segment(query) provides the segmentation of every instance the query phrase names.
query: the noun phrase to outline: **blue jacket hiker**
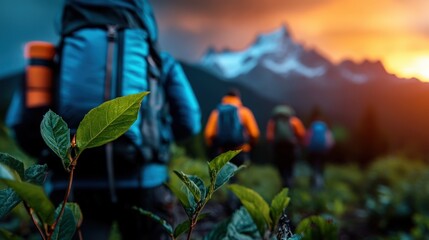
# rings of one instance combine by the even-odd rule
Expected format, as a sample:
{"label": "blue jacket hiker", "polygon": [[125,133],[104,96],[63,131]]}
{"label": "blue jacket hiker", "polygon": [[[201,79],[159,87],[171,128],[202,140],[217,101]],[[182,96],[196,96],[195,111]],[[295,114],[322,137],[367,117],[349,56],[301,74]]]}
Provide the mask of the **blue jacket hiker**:
{"label": "blue jacket hiker", "polygon": [[[66,0],[63,10],[60,41],[56,49],[56,60],[53,64],[49,63],[46,67],[54,66],[54,74],[46,74],[37,78],[53,83],[47,92],[51,94],[50,101],[32,101],[40,104],[24,105],[15,102],[25,102],[25,92],[30,91],[26,84],[15,97],[8,114],[10,127],[14,129],[19,143],[41,161],[47,163],[51,171],[46,187],[54,204],[58,205],[64,197],[68,175],[63,168],[61,163],[49,151],[39,148],[35,150],[30,147],[38,146],[33,139],[30,144],[25,144],[30,133],[19,131],[23,126],[33,124],[40,125],[41,115],[50,107],[63,118],[73,132],[88,111],[106,101],[117,97],[145,91],[151,91],[143,100],[137,120],[123,136],[106,146],[90,149],[81,155],[76,169],[70,201],[77,202],[82,210],[84,218],[82,229],[84,239],[107,239],[113,223],[117,223],[123,239],[169,239],[160,224],[138,213],[131,207],[136,206],[153,212],[168,220],[172,220],[172,213],[175,199],[164,183],[169,180],[168,167],[170,156],[170,147],[172,143],[193,136],[201,131],[201,115],[199,105],[181,65],[170,54],[158,51],[156,22],[150,4],[145,0]],[[45,63],[39,59],[28,64]],[[33,135],[41,135],[38,130]],[[30,114],[38,115],[31,119]],[[27,80],[32,75],[27,73]]]}
{"label": "blue jacket hiker", "polygon": [[311,181],[312,187],[317,190],[323,187],[324,183],[324,170],[328,155],[330,151],[334,145],[334,139],[331,131],[326,122],[319,117],[315,119],[311,122],[310,126],[307,131],[305,142],[307,152],[308,160],[312,170]]}

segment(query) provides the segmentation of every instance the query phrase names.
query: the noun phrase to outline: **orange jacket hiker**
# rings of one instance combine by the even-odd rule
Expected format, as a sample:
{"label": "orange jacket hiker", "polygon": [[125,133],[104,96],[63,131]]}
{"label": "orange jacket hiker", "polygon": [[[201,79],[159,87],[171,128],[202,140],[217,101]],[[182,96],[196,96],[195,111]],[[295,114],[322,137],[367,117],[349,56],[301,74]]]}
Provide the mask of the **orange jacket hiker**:
{"label": "orange jacket hiker", "polygon": [[[243,106],[239,95],[235,96],[227,95],[222,98],[222,104],[229,104],[238,107],[239,117],[242,124],[244,128],[245,133],[248,137],[249,141],[237,148],[243,150],[243,152],[249,152],[254,144],[256,144],[260,134],[259,129],[253,114],[247,107]],[[208,120],[205,130],[204,134],[206,142],[208,146],[213,146],[213,141],[217,134],[218,109],[214,109],[211,113]]]}

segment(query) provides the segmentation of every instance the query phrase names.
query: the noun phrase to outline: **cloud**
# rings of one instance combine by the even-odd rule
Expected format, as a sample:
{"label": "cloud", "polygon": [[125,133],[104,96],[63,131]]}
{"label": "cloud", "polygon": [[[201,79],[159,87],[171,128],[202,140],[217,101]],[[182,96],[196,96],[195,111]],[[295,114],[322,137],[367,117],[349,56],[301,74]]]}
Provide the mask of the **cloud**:
{"label": "cloud", "polygon": [[152,3],[155,9],[163,12],[166,11],[178,14],[189,13],[200,15],[220,17],[236,17],[240,18],[245,17],[257,17],[261,15],[271,14],[276,11],[290,12],[303,11],[316,7],[331,0],[302,0],[298,1],[294,0],[230,0],[226,1],[212,0],[153,0]]}

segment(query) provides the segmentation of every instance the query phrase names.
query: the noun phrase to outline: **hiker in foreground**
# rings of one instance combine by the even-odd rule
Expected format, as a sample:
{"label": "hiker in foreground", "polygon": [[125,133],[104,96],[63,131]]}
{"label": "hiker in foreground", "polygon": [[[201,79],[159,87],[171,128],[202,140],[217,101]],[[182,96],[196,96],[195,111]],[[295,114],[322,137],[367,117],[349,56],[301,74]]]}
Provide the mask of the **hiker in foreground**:
{"label": "hiker in foreground", "polygon": [[295,116],[295,112],[290,106],[284,105],[280,105],[273,108],[272,115],[267,125],[266,139],[272,145],[273,158],[273,162],[279,172],[282,179],[282,185],[285,187],[291,187],[293,184],[293,177],[294,167],[298,157],[298,152],[303,144],[305,135],[305,128],[300,119]]}
{"label": "hiker in foreground", "polygon": [[240,96],[240,92],[236,89],[230,89],[222,99],[222,101],[211,113],[208,119],[205,130],[205,136],[206,144],[211,148],[213,156],[216,156],[223,152],[240,149],[243,151],[230,161],[236,165],[239,166],[250,160],[250,152],[257,142],[259,137],[259,129],[253,114],[249,108],[243,106]]}
{"label": "hiker in foreground", "polygon": [[[63,118],[70,128],[73,135],[84,116],[89,110],[110,99],[131,94],[150,91],[141,104],[138,118],[126,133],[118,139],[104,146],[89,149],[79,157],[69,200],[79,204],[83,215],[82,231],[84,239],[108,239],[113,224],[117,223],[122,239],[170,239],[160,224],[134,210],[134,206],[150,211],[168,220],[172,220],[175,199],[164,183],[169,180],[168,165],[171,157],[170,150],[171,143],[197,134],[201,129],[200,107],[180,64],[170,55],[159,50],[157,44],[157,30],[152,8],[147,0],[122,0],[106,1],[84,0],[65,0],[62,17],[60,41],[56,49],[56,62],[47,66],[55,66],[53,77],[50,97],[55,100],[42,108],[51,108]],[[61,163],[49,149],[45,148],[30,149],[40,145],[33,141],[31,144],[20,144],[29,152],[41,162],[46,162],[51,172],[47,181],[46,189],[55,205],[62,202],[67,188],[68,176]],[[20,110],[25,114],[16,115],[12,109],[9,113],[18,120],[10,125],[14,130],[30,124],[42,116],[24,117],[35,112],[36,108],[32,106]],[[30,132],[21,135],[16,131],[17,138],[26,141]],[[16,111],[25,104],[14,104]],[[34,135],[40,135],[40,131],[36,127]],[[50,80],[43,76],[37,76],[43,80]]]}

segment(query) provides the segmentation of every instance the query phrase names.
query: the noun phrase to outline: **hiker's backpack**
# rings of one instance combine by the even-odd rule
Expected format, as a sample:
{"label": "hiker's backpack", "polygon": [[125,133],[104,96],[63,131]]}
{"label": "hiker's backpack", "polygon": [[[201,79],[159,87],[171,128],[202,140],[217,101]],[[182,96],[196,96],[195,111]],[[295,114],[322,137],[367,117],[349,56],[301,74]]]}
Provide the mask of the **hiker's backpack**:
{"label": "hiker's backpack", "polygon": [[327,125],[322,121],[314,121],[311,125],[309,130],[308,137],[307,142],[308,140],[308,145],[307,147],[309,152],[320,153],[327,151],[329,148],[329,142],[327,137],[328,131]]}
{"label": "hiker's backpack", "polygon": [[232,148],[240,146],[245,143],[246,140],[244,128],[239,115],[239,107],[229,104],[220,104],[217,108],[218,114],[217,129],[217,133],[215,139],[215,145],[225,148]]}
{"label": "hiker's backpack", "polygon": [[[156,29],[151,7],[145,0],[66,0],[62,20],[60,41],[56,48],[56,58],[53,65],[54,78],[51,88],[52,100],[49,104],[34,108],[23,107],[19,115],[20,122],[15,129],[28,125],[30,119],[25,117],[34,111],[38,116],[30,120],[34,122],[34,133],[17,132],[18,138],[25,140],[25,135],[40,135],[39,127],[42,116],[50,108],[60,115],[66,122],[73,132],[88,111],[106,101],[117,97],[146,91],[150,91],[149,95],[144,98],[138,119],[122,137],[113,143],[116,149],[123,150],[125,154],[119,154],[122,163],[115,166],[115,171],[121,168],[127,169],[126,153],[132,153],[134,159],[136,148],[140,159],[164,163],[169,159],[169,145],[171,141],[171,136],[164,136],[162,129],[169,127],[168,108],[163,86],[162,72],[163,65],[174,64],[170,58],[163,62],[156,48]],[[88,166],[82,166],[86,161],[81,161],[81,173],[87,169],[89,174],[103,172],[96,168],[107,162],[93,163]],[[105,158],[97,154],[97,149],[83,155],[94,155],[96,160]],[[45,145],[34,142],[26,145],[40,146]],[[28,64],[40,64],[40,58]],[[24,89],[21,93],[21,103],[25,92],[29,89]],[[36,152],[35,157],[41,157]]]}
{"label": "hiker's backpack", "polygon": [[297,138],[294,131],[293,127],[290,121],[290,117],[289,116],[281,115],[276,115],[273,117],[274,125],[274,140],[276,143],[280,143],[289,145],[293,146],[297,144],[298,142]]}
{"label": "hiker's backpack", "polygon": [[153,18],[148,10],[149,4],[142,5],[140,1],[121,0],[111,1],[76,0],[67,2],[64,10],[63,19],[62,34],[59,51],[58,90],[56,100],[58,113],[68,123],[71,128],[76,128],[87,112],[103,102],[117,97],[146,91],[150,91],[149,95],[144,98],[138,119],[124,135],[140,150],[143,160],[164,162],[168,161],[168,149],[161,149],[161,123],[166,121],[166,101],[161,74],[162,63],[161,56],[156,48],[156,39],[153,35],[152,24],[147,22]]}

